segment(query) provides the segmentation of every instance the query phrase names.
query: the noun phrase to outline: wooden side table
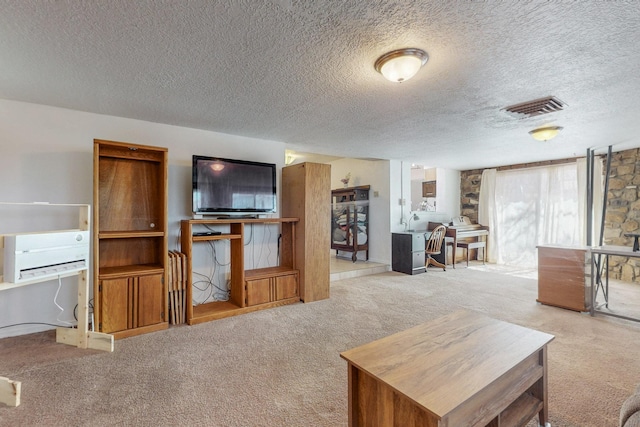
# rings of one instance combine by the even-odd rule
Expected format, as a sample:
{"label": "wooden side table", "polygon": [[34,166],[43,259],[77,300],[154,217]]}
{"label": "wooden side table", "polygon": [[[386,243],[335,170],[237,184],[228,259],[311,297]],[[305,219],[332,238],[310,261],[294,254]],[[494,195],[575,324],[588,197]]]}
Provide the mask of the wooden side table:
{"label": "wooden side table", "polygon": [[494,319],[470,311],[459,311],[413,328],[341,353],[341,357],[348,362],[349,403],[349,426],[440,427],[475,426],[515,426],[524,425],[537,414],[541,425],[548,425],[547,386],[547,345],[554,337],[548,334]]}

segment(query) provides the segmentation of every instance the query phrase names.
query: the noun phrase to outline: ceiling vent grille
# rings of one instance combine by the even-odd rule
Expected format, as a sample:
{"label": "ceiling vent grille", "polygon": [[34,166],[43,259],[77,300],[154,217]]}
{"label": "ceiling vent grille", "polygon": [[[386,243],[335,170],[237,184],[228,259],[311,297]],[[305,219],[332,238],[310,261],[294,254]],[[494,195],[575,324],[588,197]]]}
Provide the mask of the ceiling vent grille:
{"label": "ceiling vent grille", "polygon": [[563,110],[566,104],[565,104],[557,98],[552,96],[542,98],[514,105],[504,108],[505,111],[512,113],[520,117],[533,117],[545,114]]}

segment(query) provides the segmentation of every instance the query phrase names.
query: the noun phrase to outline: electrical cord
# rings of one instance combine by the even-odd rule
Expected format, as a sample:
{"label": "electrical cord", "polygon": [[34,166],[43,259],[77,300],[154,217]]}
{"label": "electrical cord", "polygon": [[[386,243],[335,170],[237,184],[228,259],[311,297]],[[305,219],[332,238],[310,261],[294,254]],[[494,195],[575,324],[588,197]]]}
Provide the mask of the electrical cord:
{"label": "electrical cord", "polygon": [[70,322],[60,319],[60,317],[64,312],[64,308],[58,304],[57,300],[60,290],[62,286],[62,280],[60,275],[58,275],[58,285],[54,298],[53,302],[60,311],[55,319],[59,322],[64,323],[68,326],[76,326],[71,322]]}
{"label": "electrical cord", "polygon": [[18,323],[2,326],[0,326],[0,329],[3,329],[17,326],[28,325],[44,325],[56,327],[61,327],[70,328],[70,326],[68,325],[61,325],[43,322],[21,322],[23,323]]}
{"label": "electrical cord", "polygon": [[[74,318],[77,322],[78,318],[77,313],[78,308],[78,304],[76,304],[74,308],[74,313],[73,311]],[[91,309],[91,313],[92,313],[94,309],[92,301],[93,301],[93,298],[89,300],[88,304],[90,309]]]}
{"label": "electrical cord", "polygon": [[269,243],[272,237],[272,232],[271,228],[269,224],[265,224],[266,231],[263,235],[262,243],[260,247],[260,251],[258,255],[257,262],[257,267],[259,268],[261,264],[259,263],[262,259],[263,253],[264,248],[267,247],[267,251],[265,263],[266,267],[270,265],[270,258],[272,254],[271,246]]}
{"label": "electrical cord", "polygon": [[226,281],[224,287],[217,283],[216,279],[220,274],[220,267],[225,267],[230,265],[230,262],[226,263],[223,263],[219,260],[216,247],[216,241],[208,241],[211,251],[212,262],[210,263],[211,267],[208,275],[194,271],[192,275],[200,277],[203,279],[194,282],[193,287],[204,294],[200,296],[199,301],[194,300],[192,303],[195,305],[202,304],[213,301],[228,301],[230,296],[229,281]]}
{"label": "electrical cord", "polygon": [[[218,292],[214,292],[214,300],[219,301],[228,301],[230,297],[230,281],[225,281],[225,287],[220,286],[215,283],[215,281],[212,281],[212,284]],[[219,270],[223,267],[231,266],[231,262],[225,263],[220,262],[216,249],[215,241],[211,243],[213,259],[215,267],[214,272]],[[227,269],[223,269],[223,275],[226,270]],[[212,279],[216,277],[216,276],[212,276]],[[219,274],[217,275],[219,278]]]}
{"label": "electrical cord", "polygon": [[254,225],[252,222],[250,225],[250,229],[249,240],[243,244],[245,245],[243,246],[248,246],[253,240],[253,229]]}
{"label": "electrical cord", "polygon": [[[270,225],[277,227],[277,224],[265,224],[264,226],[265,232],[263,232],[261,246],[260,246],[258,255],[256,258],[255,249],[255,240],[252,246],[252,263],[254,269],[259,268],[262,266],[269,267],[267,266],[275,265],[270,260],[273,253],[271,245],[269,243],[272,239],[272,230]],[[267,248],[266,257],[263,263],[264,250],[265,246]],[[276,265],[278,265],[279,258],[280,257],[276,256]]]}
{"label": "electrical cord", "polygon": [[[77,326],[70,322],[64,321],[56,318],[59,322],[67,324],[56,324],[44,322],[24,322],[1,326],[0,325],[0,329],[4,329],[17,326],[30,325],[44,325],[48,326],[59,327],[72,328]],[[59,281],[59,285],[54,298],[54,303],[60,310],[64,311],[58,304],[56,301],[60,288],[60,277],[58,277]],[[78,304],[74,305],[73,315],[75,320],[78,321],[77,312],[78,308]],[[93,299],[89,299],[89,306],[92,312],[94,308],[92,303]]]}
{"label": "electrical cord", "polygon": [[279,266],[280,262],[280,251],[282,236],[282,234],[280,233],[277,240],[277,263]]}

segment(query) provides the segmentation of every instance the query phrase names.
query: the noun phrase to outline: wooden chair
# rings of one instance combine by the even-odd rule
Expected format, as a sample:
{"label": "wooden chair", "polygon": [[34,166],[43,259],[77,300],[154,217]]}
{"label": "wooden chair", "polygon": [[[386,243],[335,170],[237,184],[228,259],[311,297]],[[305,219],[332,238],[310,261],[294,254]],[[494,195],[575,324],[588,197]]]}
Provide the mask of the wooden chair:
{"label": "wooden chair", "polygon": [[[449,264],[449,253],[448,248],[451,247],[451,251],[453,260],[452,265],[455,270],[455,259],[456,253],[454,243],[454,237],[447,237],[445,232],[444,244],[445,246],[444,258],[446,266]],[[427,230],[430,231],[434,230],[437,227],[443,225],[447,226],[441,222],[435,222],[429,221],[427,224]]]}
{"label": "wooden chair", "polygon": [[444,239],[446,231],[446,227],[443,225],[439,225],[434,229],[426,242],[426,257],[425,270],[432,264],[442,268],[446,272],[446,265],[441,263],[434,259],[433,259],[431,255],[440,254],[442,249],[442,243]]}

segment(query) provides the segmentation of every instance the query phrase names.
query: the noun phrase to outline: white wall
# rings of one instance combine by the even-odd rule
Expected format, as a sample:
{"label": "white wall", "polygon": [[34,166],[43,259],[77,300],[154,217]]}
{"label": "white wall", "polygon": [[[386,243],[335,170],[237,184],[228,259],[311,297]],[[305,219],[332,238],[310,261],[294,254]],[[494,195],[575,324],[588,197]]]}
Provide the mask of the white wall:
{"label": "white wall", "polygon": [[[278,183],[284,160],[284,143],[235,136],[206,131],[11,101],[0,99],[0,202],[22,202],[45,201],[52,203],[73,203],[92,204],[93,139],[102,139],[165,147],[169,148],[169,249],[178,249],[179,220],[191,217],[191,156],[195,154],[216,156],[274,163],[278,164]],[[7,328],[3,326],[26,322],[58,323],[73,320],[73,310],[77,301],[75,278],[64,279],[56,302],[65,309],[61,314],[53,300],[59,285],[57,280],[0,291],[0,337],[24,334],[52,328],[44,325],[26,325]],[[77,217],[74,212],[62,215],[38,209],[14,208],[10,211],[4,208],[0,210],[0,234],[27,231],[39,231],[77,227]],[[256,227],[252,243],[246,246],[246,264],[253,265],[275,262],[277,230],[261,230]],[[224,261],[227,257],[222,247],[219,260]],[[203,264],[211,264],[205,252]]]}
{"label": "white wall", "polygon": [[[431,221],[436,222],[450,222],[452,217],[460,215],[460,171],[441,168],[436,168],[431,170],[435,173],[433,177],[436,181],[436,212],[430,212],[416,211],[422,200],[422,181],[427,179],[426,177],[420,178],[421,174],[414,169],[411,170],[411,202],[412,210],[417,213],[419,220],[412,220],[410,224],[410,229],[426,229],[427,222]],[[405,216],[409,218],[408,211]]]}
{"label": "white wall", "polygon": [[425,170],[421,167],[417,168],[411,168],[410,172],[411,176],[411,193],[410,197],[411,203],[411,210],[418,210],[423,199],[422,196],[422,183],[426,181],[425,176]]}
{"label": "white wall", "polygon": [[448,222],[452,216],[453,217],[460,215],[460,171],[448,169],[437,168],[436,191],[436,212],[449,215]]}

